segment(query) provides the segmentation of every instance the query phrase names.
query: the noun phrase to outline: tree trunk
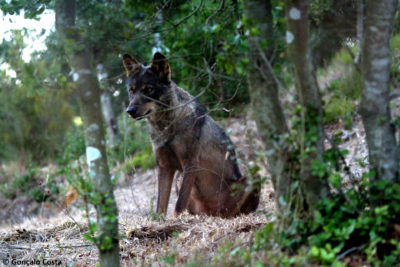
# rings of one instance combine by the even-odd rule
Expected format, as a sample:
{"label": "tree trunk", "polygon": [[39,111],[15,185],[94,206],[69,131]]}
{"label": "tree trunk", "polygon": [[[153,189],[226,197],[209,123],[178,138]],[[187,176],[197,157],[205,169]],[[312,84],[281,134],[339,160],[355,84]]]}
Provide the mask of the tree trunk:
{"label": "tree trunk", "polygon": [[[259,133],[267,150],[272,152],[268,154],[268,160],[270,172],[275,192],[275,198],[278,211],[278,217],[283,217],[283,213],[288,210],[288,198],[291,184],[289,175],[287,171],[287,151],[288,147],[284,139],[288,134],[288,129],[278,93],[278,81],[273,72],[272,66],[268,59],[272,57],[273,42],[274,38],[273,33],[272,8],[270,0],[246,0],[244,3],[244,11],[250,27],[255,27],[260,30],[260,35],[249,37],[249,48],[250,70],[248,71],[249,91],[251,100],[252,114],[256,122]],[[260,43],[264,40],[268,41],[268,48],[262,49]]]}
{"label": "tree trunk", "polygon": [[369,154],[370,169],[376,172],[375,179],[386,179],[394,183],[398,178],[398,150],[395,137],[395,128],[392,122],[391,118],[389,102],[390,84],[390,40],[392,33],[394,17],[397,4],[397,0],[383,0],[379,1],[367,1],[362,54],[362,63],[363,85],[362,97],[360,113],[361,113],[367,139]]}
{"label": "tree trunk", "polygon": [[354,59],[354,63],[358,66],[360,65],[361,53],[363,36],[364,26],[364,0],[357,0],[357,45],[357,49],[356,54]]}
{"label": "tree trunk", "polygon": [[[121,141],[121,137],[119,133],[118,123],[113,111],[112,106],[112,101],[110,92],[106,88],[102,88],[101,93],[101,105],[102,109],[103,117],[106,123],[108,133],[111,143],[112,147],[115,147],[117,141]],[[107,78],[107,73],[105,70],[103,64],[97,63],[96,67],[97,71],[97,75],[99,83],[101,83],[103,79]]]}
{"label": "tree trunk", "polygon": [[75,1],[67,0],[58,0],[56,3],[56,28],[65,50],[68,57],[70,66],[73,71],[73,78],[76,84],[79,103],[84,125],[85,133],[86,153],[89,170],[89,175],[93,183],[95,192],[100,200],[96,205],[97,215],[97,219],[98,245],[100,257],[100,266],[119,266],[119,249],[118,230],[117,209],[113,193],[113,187],[111,181],[107,162],[107,158],[104,139],[104,132],[100,101],[100,93],[97,79],[94,74],[88,50],[84,42],[75,28]]}
{"label": "tree trunk", "polygon": [[107,127],[112,147],[115,147],[117,141],[121,141],[121,139],[118,126],[116,117],[115,116],[112,108],[111,97],[110,93],[108,90],[104,89],[103,91],[102,89],[101,100],[102,110],[104,119],[106,122]]}
{"label": "tree trunk", "polygon": [[320,93],[316,79],[313,73],[312,63],[309,45],[308,4],[308,0],[286,0],[286,16],[287,24],[286,41],[288,45],[288,52],[295,71],[296,85],[300,102],[303,108],[302,113],[302,124],[301,135],[302,140],[300,141],[301,151],[300,187],[305,194],[305,208],[310,207],[309,215],[312,215],[312,207],[321,200],[329,196],[329,189],[326,179],[313,175],[312,170],[312,162],[322,162],[322,156],[324,152],[324,140],[322,108]]}

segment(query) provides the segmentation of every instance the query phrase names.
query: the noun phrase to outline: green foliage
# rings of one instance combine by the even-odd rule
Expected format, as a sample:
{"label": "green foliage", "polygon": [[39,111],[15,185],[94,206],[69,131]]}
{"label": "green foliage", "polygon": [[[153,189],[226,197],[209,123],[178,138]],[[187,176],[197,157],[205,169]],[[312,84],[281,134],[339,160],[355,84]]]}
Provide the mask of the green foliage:
{"label": "green foliage", "polygon": [[[244,75],[247,63],[245,58],[246,46],[243,35],[242,24],[240,18],[241,6],[230,5],[226,4],[221,10],[219,2],[197,0],[188,2],[172,2],[165,5],[163,11],[156,15],[156,5],[142,5],[139,9],[136,5],[134,10],[142,10],[145,16],[140,23],[133,23],[132,30],[129,35],[154,41],[154,34],[148,34],[152,31],[159,32],[161,43],[159,49],[168,56],[172,71],[172,79],[192,94],[199,95],[199,100],[203,106],[213,110],[217,116],[225,116],[226,112],[221,111],[223,107],[230,108],[241,103],[247,103],[249,99]],[[149,57],[149,48],[141,54],[137,53],[141,61]],[[180,25],[174,28],[175,23]],[[192,17],[187,15],[193,13]],[[165,23],[166,19],[170,22]]]}
{"label": "green foliage", "polygon": [[68,182],[77,192],[82,198],[84,203],[79,207],[85,211],[85,215],[88,221],[88,232],[83,234],[83,237],[90,242],[94,243],[99,249],[104,251],[111,249],[114,245],[118,236],[118,229],[109,229],[111,232],[105,233],[99,230],[98,221],[94,221],[90,216],[89,211],[91,207],[95,207],[98,213],[98,218],[101,218],[102,223],[108,224],[117,220],[116,211],[113,207],[116,207],[113,198],[106,192],[101,193],[94,190],[94,182],[93,177],[90,176],[87,171],[83,169],[84,164],[82,160],[78,159],[76,162],[75,167],[65,167],[60,171],[65,174]]}
{"label": "green foliage", "polygon": [[75,127],[66,133],[65,136],[64,141],[62,145],[62,150],[63,152],[61,156],[60,154],[59,164],[62,165],[66,166],[76,160],[83,156],[85,153],[85,142],[83,128],[82,126],[75,126]]}
{"label": "green foliage", "polygon": [[25,12],[24,14],[25,18],[36,19],[37,19],[39,15],[43,13],[46,7],[46,5],[48,5],[53,1],[49,0],[32,1],[30,0],[14,0],[10,1],[4,0],[0,0],[0,6],[2,11],[7,14],[7,13],[12,15],[15,14],[20,14],[20,13],[23,9]]}
{"label": "green foliage", "polygon": [[170,255],[169,255],[161,259],[161,262],[166,263],[168,265],[174,265],[175,263],[176,254],[172,254]]}
{"label": "green foliage", "polygon": [[392,50],[391,59],[391,63],[390,70],[391,74],[392,84],[397,89],[400,85],[400,34],[396,34],[391,40],[391,52]]}
{"label": "green foliage", "polygon": [[[376,183],[371,181],[372,174],[366,173],[363,179],[345,192],[335,191],[331,199],[321,201],[314,214],[314,220],[304,224],[298,221],[293,221],[293,225],[283,230],[274,222],[270,222],[254,234],[254,243],[250,246],[241,246],[239,240],[237,245],[229,241],[219,248],[211,262],[213,266],[332,266],[343,267],[347,265],[343,262],[345,257],[350,255],[361,260],[366,259],[371,266],[395,266],[400,260],[400,243],[397,230],[393,227],[400,224],[400,184],[390,185],[385,179]],[[289,228],[294,227],[293,231]]]}
{"label": "green foliage", "polygon": [[[339,68],[343,68],[345,73],[340,77],[330,82],[328,87],[326,89],[326,93],[323,98],[324,104],[324,123],[335,123],[341,120],[344,122],[346,127],[351,128],[353,115],[354,116],[356,107],[361,98],[362,82],[362,75],[354,68],[352,60],[348,52],[343,49],[337,53],[334,60]],[[343,65],[336,63],[341,61],[351,65]]]}
{"label": "green foliage", "polygon": [[149,169],[155,166],[155,158],[153,152],[147,127],[145,121],[134,121],[125,114],[121,114],[119,118],[119,128],[123,137],[122,142],[118,144],[118,148],[109,148],[110,156],[114,161],[120,162],[124,162],[122,169],[125,173],[130,173],[134,172],[135,168],[141,168],[145,170]]}
{"label": "green foliage", "polygon": [[38,202],[42,202],[47,200],[51,195],[57,195],[60,190],[53,177],[47,177],[47,179],[40,176],[39,169],[30,164],[29,169],[20,175],[15,174],[12,180],[8,182],[3,182],[0,186],[0,193],[5,197],[11,199],[15,199],[15,198],[23,195],[28,197],[29,199],[34,200]]}
{"label": "green foliage", "polygon": [[[351,55],[347,49],[343,48],[342,49],[338,51],[335,55],[332,60],[332,62],[338,62],[343,64],[350,65],[354,64],[353,59]],[[352,46],[348,48],[353,52],[353,55],[356,51],[356,46]]]}
{"label": "green foliage", "polygon": [[11,69],[18,70],[15,77],[9,77],[4,70],[0,74],[0,118],[0,145],[5,148],[0,153],[0,160],[15,160],[18,155],[24,165],[31,159],[36,163],[42,163],[59,153],[59,149],[65,132],[72,124],[72,111],[69,104],[65,100],[69,97],[71,85],[62,73],[60,62],[45,57],[33,56],[32,60],[27,63],[22,61],[21,54],[25,45],[22,37],[24,33],[20,31],[14,31],[12,41],[3,41],[0,48],[3,52],[3,56]]}
{"label": "green foliage", "polygon": [[[340,262],[347,254],[356,253],[360,258],[367,257],[369,262],[377,266],[387,266],[400,261],[398,247],[399,242],[394,225],[400,224],[400,184],[391,184],[385,179],[375,181],[373,173],[365,173],[361,181],[353,181],[352,186],[343,191],[340,185],[345,175],[336,169],[338,157],[332,148],[324,156],[324,165],[314,161],[313,166],[314,174],[335,177],[333,185],[336,190],[332,191],[331,197],[321,201],[314,211],[313,220],[302,222],[294,220],[289,228],[274,231],[271,223],[255,234],[255,241],[254,248],[258,250],[272,248],[277,241],[281,250],[291,253],[298,253],[305,247],[308,251],[306,255],[309,261],[331,266],[345,266]],[[347,153],[346,151],[337,151],[343,155]]]}
{"label": "green foliage", "polygon": [[136,168],[142,168],[143,170],[147,170],[155,166],[155,158],[152,151],[148,151],[144,150],[145,151],[140,151],[134,155],[132,159],[127,159],[129,160],[125,161],[122,169],[125,173],[134,173]]}

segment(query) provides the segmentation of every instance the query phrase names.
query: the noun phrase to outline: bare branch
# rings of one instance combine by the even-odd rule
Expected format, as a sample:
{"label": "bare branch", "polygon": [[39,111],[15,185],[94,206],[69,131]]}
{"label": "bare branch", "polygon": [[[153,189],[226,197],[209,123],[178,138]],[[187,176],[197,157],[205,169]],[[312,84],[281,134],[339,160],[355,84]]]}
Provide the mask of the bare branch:
{"label": "bare branch", "polygon": [[214,17],[220,13],[224,10],[225,0],[221,0],[220,6],[217,11],[208,17],[205,23],[207,26],[209,22],[213,17]]}

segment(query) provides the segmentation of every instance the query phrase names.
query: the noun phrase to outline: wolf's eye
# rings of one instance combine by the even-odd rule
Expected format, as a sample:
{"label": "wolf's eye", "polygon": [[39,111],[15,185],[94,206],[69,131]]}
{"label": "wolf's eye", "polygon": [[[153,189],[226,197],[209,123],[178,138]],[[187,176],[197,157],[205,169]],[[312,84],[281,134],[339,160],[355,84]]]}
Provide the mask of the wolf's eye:
{"label": "wolf's eye", "polygon": [[145,87],[144,90],[145,93],[150,95],[154,93],[155,91],[156,90],[152,87]]}

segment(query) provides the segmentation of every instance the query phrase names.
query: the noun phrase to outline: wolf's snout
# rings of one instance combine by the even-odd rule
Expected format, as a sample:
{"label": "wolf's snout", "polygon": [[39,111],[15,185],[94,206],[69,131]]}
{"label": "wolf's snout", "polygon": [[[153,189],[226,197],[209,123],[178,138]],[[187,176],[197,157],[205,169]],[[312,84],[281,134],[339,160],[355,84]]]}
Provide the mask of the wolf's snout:
{"label": "wolf's snout", "polygon": [[133,107],[128,107],[126,111],[130,116],[134,117],[137,111],[137,108]]}

